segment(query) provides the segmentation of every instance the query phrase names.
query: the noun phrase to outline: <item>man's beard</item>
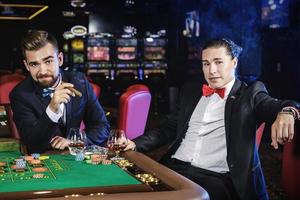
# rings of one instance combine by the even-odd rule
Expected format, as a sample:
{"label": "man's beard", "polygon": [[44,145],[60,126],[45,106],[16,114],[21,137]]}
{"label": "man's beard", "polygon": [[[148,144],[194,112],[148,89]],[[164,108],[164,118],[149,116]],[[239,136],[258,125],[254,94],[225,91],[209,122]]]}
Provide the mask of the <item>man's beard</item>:
{"label": "man's beard", "polygon": [[[37,77],[37,82],[40,86],[45,88],[52,87],[56,82],[58,78],[58,77],[59,76],[55,77],[52,75],[41,75]],[[48,78],[51,77],[51,78],[50,82],[49,80],[40,80],[43,78]]]}

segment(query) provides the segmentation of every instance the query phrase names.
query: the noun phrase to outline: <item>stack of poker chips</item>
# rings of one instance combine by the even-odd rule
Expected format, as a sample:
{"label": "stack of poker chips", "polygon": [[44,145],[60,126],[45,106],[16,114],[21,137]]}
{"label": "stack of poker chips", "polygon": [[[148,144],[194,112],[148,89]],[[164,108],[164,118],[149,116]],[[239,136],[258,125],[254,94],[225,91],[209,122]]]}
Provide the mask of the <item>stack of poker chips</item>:
{"label": "stack of poker chips", "polygon": [[24,159],[20,158],[16,159],[15,160],[16,164],[15,169],[17,171],[24,171],[26,167],[26,161]]}
{"label": "stack of poker chips", "polygon": [[100,164],[107,165],[111,164],[111,161],[109,160],[107,160],[107,154],[90,153],[89,153],[86,153],[85,160],[86,158],[86,163],[96,165]]}
{"label": "stack of poker chips", "polygon": [[76,152],[75,160],[78,161],[83,161],[85,156],[84,157],[84,153],[82,152],[78,152],[77,154]]}

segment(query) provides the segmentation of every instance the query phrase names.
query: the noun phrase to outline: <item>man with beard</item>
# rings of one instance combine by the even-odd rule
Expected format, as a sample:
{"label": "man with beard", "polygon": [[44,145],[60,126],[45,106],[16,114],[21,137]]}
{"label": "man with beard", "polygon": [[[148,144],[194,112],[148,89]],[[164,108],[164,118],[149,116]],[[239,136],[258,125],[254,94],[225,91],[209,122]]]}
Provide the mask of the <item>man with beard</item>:
{"label": "man with beard", "polygon": [[[28,152],[35,152],[40,153],[49,150],[51,147],[55,149],[65,149],[69,143],[66,136],[70,128],[79,128],[82,121],[84,121],[87,140],[87,144],[93,144],[100,145],[104,144],[108,136],[109,130],[109,125],[104,112],[89,83],[84,74],[76,72],[63,72],[59,70],[63,63],[63,54],[58,49],[57,41],[49,32],[38,30],[32,30],[27,33],[22,41],[22,51],[24,58],[23,62],[30,75],[23,81],[15,87],[10,96],[14,120],[20,134],[22,143],[26,145]],[[83,96],[76,96],[73,89],[79,90]]]}

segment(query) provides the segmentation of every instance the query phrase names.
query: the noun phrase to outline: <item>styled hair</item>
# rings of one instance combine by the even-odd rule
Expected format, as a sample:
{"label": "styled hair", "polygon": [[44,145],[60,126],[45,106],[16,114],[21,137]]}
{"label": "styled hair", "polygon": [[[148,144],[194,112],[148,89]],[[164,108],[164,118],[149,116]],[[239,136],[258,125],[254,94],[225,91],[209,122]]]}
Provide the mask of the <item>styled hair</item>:
{"label": "styled hair", "polygon": [[233,58],[237,58],[238,59],[243,50],[243,48],[233,42],[232,40],[223,38],[221,39],[213,39],[206,42],[203,47],[203,50],[210,48],[215,48],[224,47],[229,55]]}
{"label": "styled hair", "polygon": [[55,49],[58,50],[58,43],[55,37],[51,34],[46,31],[40,30],[29,30],[26,34],[22,40],[21,45],[23,57],[26,58],[25,50],[26,51],[32,51],[37,50],[43,47],[48,43],[52,44]]}

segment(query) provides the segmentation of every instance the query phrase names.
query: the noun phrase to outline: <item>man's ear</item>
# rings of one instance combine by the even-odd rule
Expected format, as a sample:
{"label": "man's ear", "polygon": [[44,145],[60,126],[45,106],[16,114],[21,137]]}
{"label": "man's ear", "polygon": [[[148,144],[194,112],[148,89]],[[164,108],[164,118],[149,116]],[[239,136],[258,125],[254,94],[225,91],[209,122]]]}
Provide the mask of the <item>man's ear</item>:
{"label": "man's ear", "polygon": [[232,60],[234,68],[237,68],[238,60],[236,57]]}
{"label": "man's ear", "polygon": [[58,56],[59,66],[61,67],[63,64],[63,53],[61,52],[59,52]]}
{"label": "man's ear", "polygon": [[26,61],[27,60],[23,60],[23,62],[27,70],[28,71],[29,71],[29,67]]}

